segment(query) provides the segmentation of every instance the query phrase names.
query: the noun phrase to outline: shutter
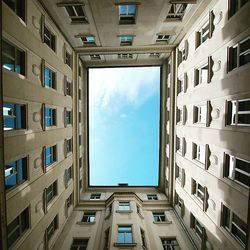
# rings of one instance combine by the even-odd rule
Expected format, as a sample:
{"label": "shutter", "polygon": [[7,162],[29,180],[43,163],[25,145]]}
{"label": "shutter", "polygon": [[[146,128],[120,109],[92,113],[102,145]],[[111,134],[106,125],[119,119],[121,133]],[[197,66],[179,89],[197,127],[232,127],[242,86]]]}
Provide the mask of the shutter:
{"label": "shutter", "polygon": [[210,57],[209,55],[208,60],[208,83],[210,83],[212,79],[213,75],[212,66],[213,68],[213,63],[214,63],[211,55]]}
{"label": "shutter", "polygon": [[48,213],[47,212],[47,188],[45,188],[43,192],[43,204],[44,214]]}
{"label": "shutter", "polygon": [[224,206],[222,202],[221,203],[221,208],[220,212],[221,210],[220,217],[220,226],[223,227],[224,225],[224,213],[225,215]]}
{"label": "shutter", "polygon": [[208,170],[210,163],[209,158],[211,154],[209,147],[209,146],[207,143],[205,146],[205,170]]}
{"label": "shutter", "polygon": [[185,54],[184,60],[187,60],[188,54],[188,40],[185,40],[184,46]]}
{"label": "shutter", "polygon": [[202,227],[202,239],[201,246],[201,250],[206,250],[206,232],[205,227]]}
{"label": "shutter", "polygon": [[44,235],[44,249],[47,250],[49,249],[48,243],[48,239],[47,232],[48,231],[46,227],[46,229]]}
{"label": "shutter", "polygon": [[182,155],[184,158],[186,151],[186,141],[184,137],[182,139]]}
{"label": "shutter", "polygon": [[43,58],[41,61],[41,69],[40,76],[41,80],[40,78],[42,86],[45,87],[45,84],[44,79],[45,81],[44,73],[45,65],[45,61]]}
{"label": "shutter", "polygon": [[64,174],[64,180],[65,188],[69,187],[68,186],[68,174],[67,169],[65,169]]}
{"label": "shutter", "polygon": [[43,102],[42,107],[42,122],[41,120],[42,126],[42,130],[45,131],[45,105]]}
{"label": "shutter", "polygon": [[208,207],[208,194],[207,187],[204,187],[204,197],[203,206],[203,210],[205,213]]}
{"label": "shutter", "polygon": [[176,49],[177,62],[177,66],[179,66],[180,62],[180,53],[179,49]]}
{"label": "shutter", "polygon": [[185,210],[184,201],[185,200],[181,199],[181,204],[182,202],[181,209],[181,216],[183,219],[185,212]]}
{"label": "shutter", "polygon": [[187,85],[188,77],[187,79],[187,74],[185,71],[184,76],[184,92],[185,94],[187,89]]}
{"label": "shutter", "polygon": [[46,173],[46,147],[44,146],[42,150],[42,155],[43,163],[42,165],[43,169],[43,173]]}
{"label": "shutter", "polygon": [[67,122],[66,115],[67,111],[65,107],[64,109],[64,125],[65,129],[67,126]]}
{"label": "shutter", "polygon": [[212,109],[211,106],[211,102],[209,101],[207,101],[207,106],[206,121],[206,127],[209,127],[211,122],[211,113]]}
{"label": "shutter", "polygon": [[197,106],[193,106],[193,123],[196,123],[198,120],[198,107]]}
{"label": "shutter", "polygon": [[214,22],[213,24],[214,20],[214,15],[213,11],[210,11],[209,14],[209,38],[212,38],[213,33],[214,29]]}
{"label": "shutter", "polygon": [[67,78],[68,77],[64,76],[64,94],[66,97],[67,93],[65,92],[67,92],[66,88],[67,90]]}
{"label": "shutter", "polygon": [[182,173],[181,186],[182,187],[186,186],[185,185],[185,170],[183,168],[181,169]]}
{"label": "shutter", "polygon": [[201,37],[199,36],[201,36],[200,32],[196,32],[195,37],[195,49],[197,49],[200,45],[200,41]]}
{"label": "shutter", "polygon": [[66,159],[67,157],[67,139],[65,139],[64,142],[64,155]]}
{"label": "shutter", "polygon": [[66,65],[66,44],[64,43],[63,50],[63,54],[64,62]]}
{"label": "shutter", "polygon": [[185,105],[184,104],[182,111],[182,124],[185,125],[186,121],[187,110]]}
{"label": "shutter", "polygon": [[178,78],[177,81],[177,96],[181,91],[181,82]]}
{"label": "shutter", "polygon": [[40,31],[41,39],[42,43],[44,43],[44,32],[45,20],[45,16],[43,15],[41,15]]}
{"label": "shutter", "polygon": [[178,123],[180,120],[180,111],[177,107],[176,116],[176,122]]}
{"label": "shutter", "polygon": [[226,101],[226,124],[224,125],[231,125],[232,117],[232,102],[230,101]]}
{"label": "shutter", "polygon": [[194,86],[197,86],[199,83],[199,70],[198,69],[194,69]]}
{"label": "shutter", "polygon": [[65,201],[65,218],[68,218],[68,211],[67,202],[67,198]]}
{"label": "shutter", "polygon": [[232,65],[232,54],[233,48],[231,47],[227,47],[227,73],[231,71]]}

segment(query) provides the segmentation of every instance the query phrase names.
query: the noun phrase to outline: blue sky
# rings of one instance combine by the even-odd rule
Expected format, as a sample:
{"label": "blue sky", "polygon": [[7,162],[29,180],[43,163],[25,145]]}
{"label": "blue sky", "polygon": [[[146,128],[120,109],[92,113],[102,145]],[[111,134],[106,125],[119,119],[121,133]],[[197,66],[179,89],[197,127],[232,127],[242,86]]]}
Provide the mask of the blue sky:
{"label": "blue sky", "polygon": [[146,185],[150,186],[158,184],[159,144],[159,113],[160,109],[159,105],[160,99],[160,67],[130,67],[128,68],[105,68],[89,69],[89,146],[90,178],[90,185],[116,185],[119,183],[126,183],[139,186]]}

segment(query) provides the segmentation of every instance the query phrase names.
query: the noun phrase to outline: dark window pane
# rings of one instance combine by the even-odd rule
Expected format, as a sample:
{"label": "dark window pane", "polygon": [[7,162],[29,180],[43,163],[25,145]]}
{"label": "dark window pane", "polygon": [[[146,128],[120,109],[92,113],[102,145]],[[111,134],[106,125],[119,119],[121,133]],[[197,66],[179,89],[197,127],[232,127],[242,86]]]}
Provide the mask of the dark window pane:
{"label": "dark window pane", "polygon": [[241,124],[250,124],[250,114],[239,114],[238,117],[238,123]]}
{"label": "dark window pane", "polygon": [[250,100],[246,101],[240,101],[238,102],[239,106],[239,111],[250,111]]}

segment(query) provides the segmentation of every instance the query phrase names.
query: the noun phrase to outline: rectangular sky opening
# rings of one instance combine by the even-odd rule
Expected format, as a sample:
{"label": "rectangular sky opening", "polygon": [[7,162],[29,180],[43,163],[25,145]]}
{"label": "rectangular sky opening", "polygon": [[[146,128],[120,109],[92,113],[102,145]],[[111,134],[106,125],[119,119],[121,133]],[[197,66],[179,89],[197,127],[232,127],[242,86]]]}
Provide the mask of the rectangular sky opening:
{"label": "rectangular sky opening", "polygon": [[89,108],[89,186],[116,186],[120,183],[126,183],[130,186],[158,186],[159,164],[160,95],[160,66],[153,66],[151,67],[129,67],[107,68],[89,68],[88,90]]}

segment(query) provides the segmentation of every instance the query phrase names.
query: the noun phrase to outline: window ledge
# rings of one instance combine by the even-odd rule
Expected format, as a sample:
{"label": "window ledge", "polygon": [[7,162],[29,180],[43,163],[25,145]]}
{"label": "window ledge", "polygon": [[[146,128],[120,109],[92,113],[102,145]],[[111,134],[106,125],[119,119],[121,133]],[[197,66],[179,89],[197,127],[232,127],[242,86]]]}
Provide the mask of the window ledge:
{"label": "window ledge", "polygon": [[164,225],[165,224],[172,224],[172,221],[163,221],[159,222],[153,221],[154,224]]}
{"label": "window ledge", "polygon": [[92,222],[83,222],[79,221],[75,223],[78,225],[92,225],[96,223],[96,221]]}
{"label": "window ledge", "polygon": [[134,211],[130,210],[116,210],[116,213],[132,213]]}
{"label": "window ledge", "polygon": [[203,169],[205,169],[205,163],[203,163],[197,160],[198,159],[193,159],[194,164],[195,164]]}
{"label": "window ledge", "polygon": [[224,182],[231,187],[241,192],[242,193],[244,194],[242,195],[248,196],[249,190],[249,188],[231,179],[227,177],[223,177],[222,181]]}
{"label": "window ledge", "polygon": [[55,125],[51,126],[45,126],[45,131],[50,130],[56,129],[58,127]]}
{"label": "window ledge", "polygon": [[114,243],[114,246],[120,248],[134,247],[137,246],[137,243]]}

